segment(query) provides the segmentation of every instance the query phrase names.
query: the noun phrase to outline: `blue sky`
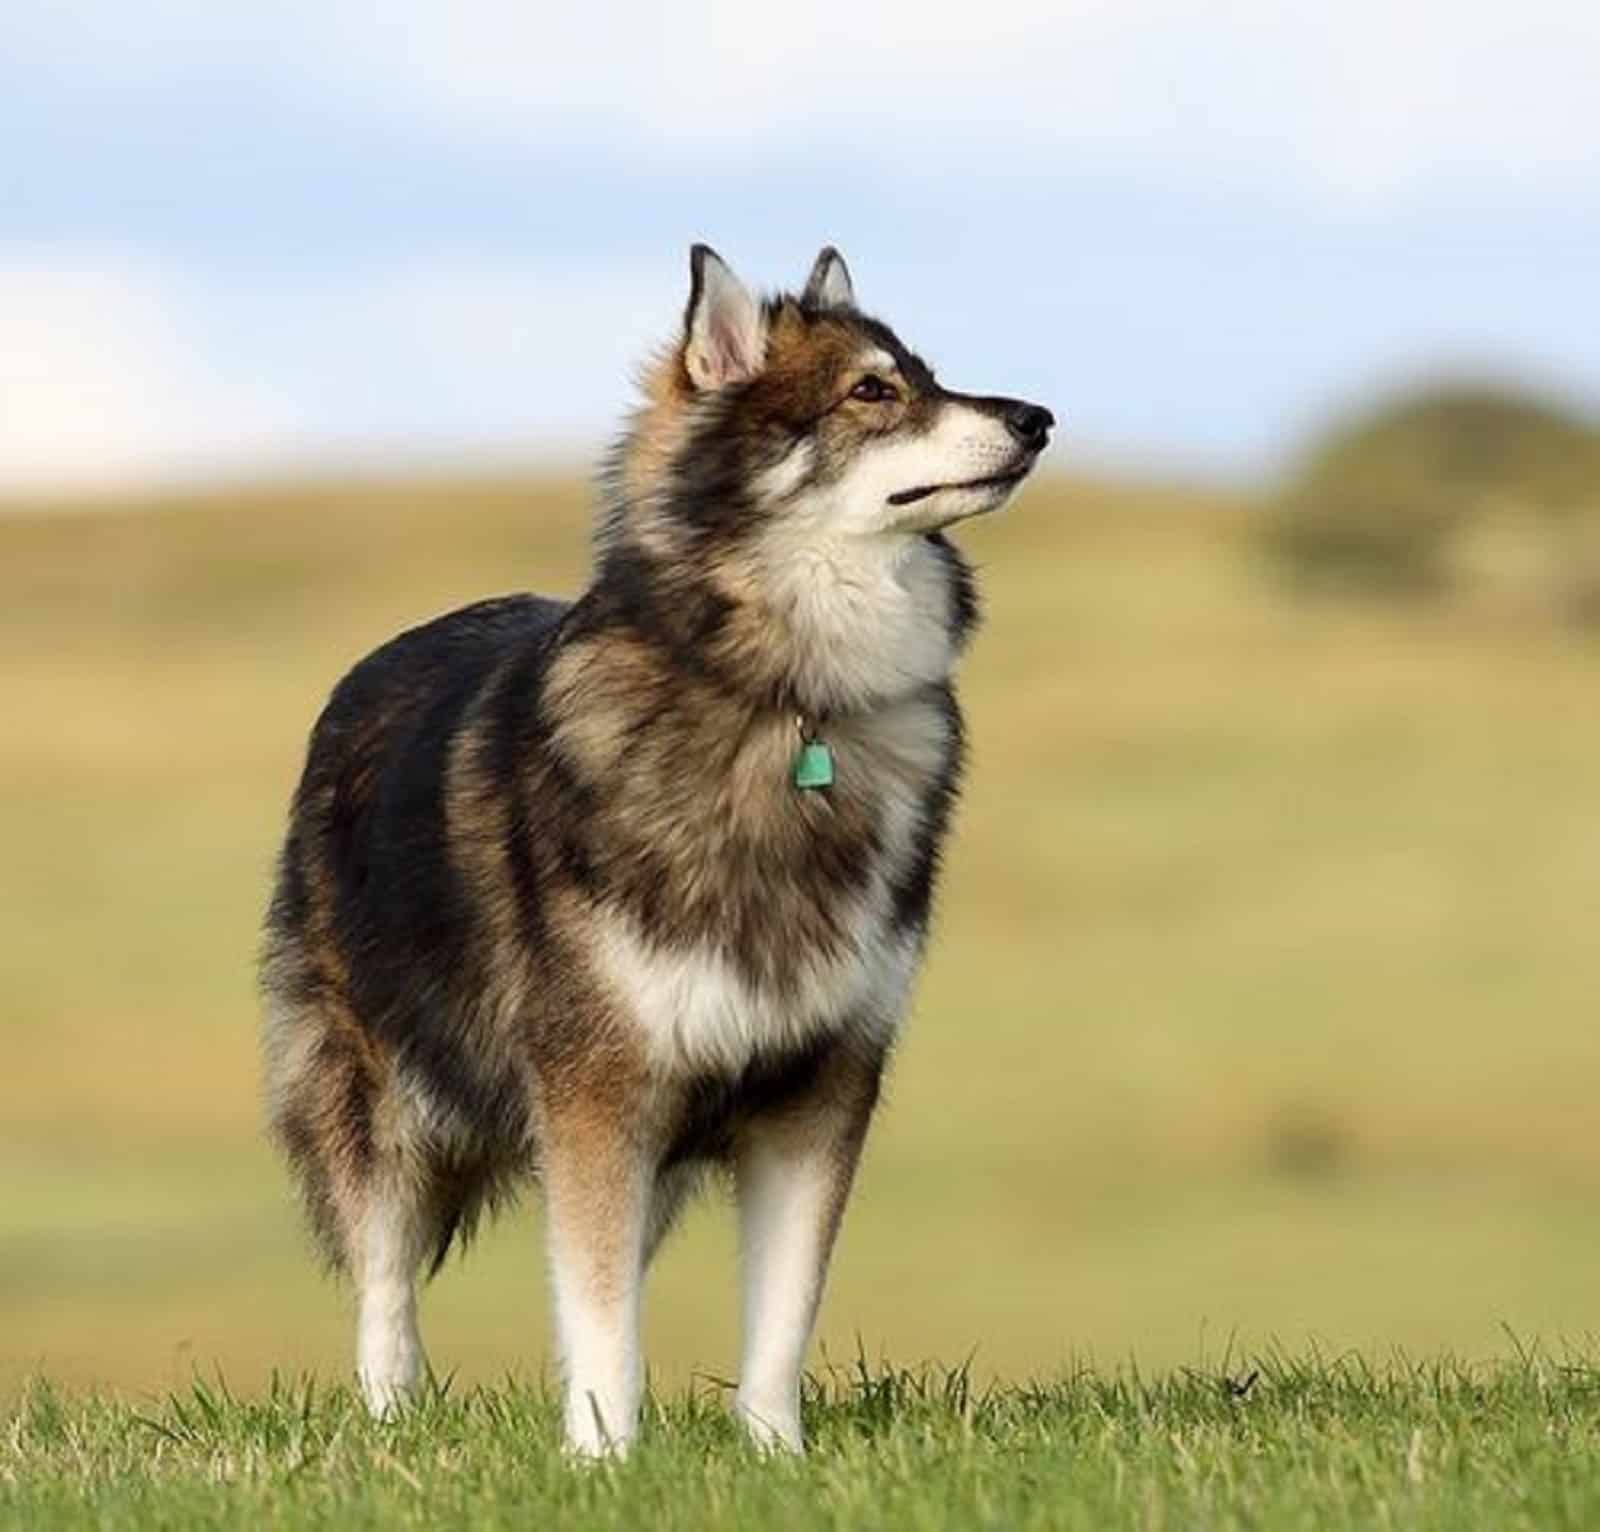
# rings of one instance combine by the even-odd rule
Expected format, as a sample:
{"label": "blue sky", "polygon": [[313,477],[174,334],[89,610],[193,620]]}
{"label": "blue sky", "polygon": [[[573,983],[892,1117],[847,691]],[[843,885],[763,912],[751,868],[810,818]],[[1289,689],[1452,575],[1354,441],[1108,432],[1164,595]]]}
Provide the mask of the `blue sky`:
{"label": "blue sky", "polygon": [[1574,0],[1287,3],[901,3],[823,11],[700,0],[555,9],[539,0],[355,6],[332,0],[8,0],[0,30],[0,493],[323,467],[509,461],[586,452],[626,407],[630,364],[676,325],[691,240],[706,238],[756,284],[796,283],[825,239],[846,251],[860,294],[960,386],[1029,394],[1055,406],[1080,461],[1262,475],[1331,408],[1406,377],[1463,368],[1518,376],[1592,400],[1600,390],[1600,7]]}

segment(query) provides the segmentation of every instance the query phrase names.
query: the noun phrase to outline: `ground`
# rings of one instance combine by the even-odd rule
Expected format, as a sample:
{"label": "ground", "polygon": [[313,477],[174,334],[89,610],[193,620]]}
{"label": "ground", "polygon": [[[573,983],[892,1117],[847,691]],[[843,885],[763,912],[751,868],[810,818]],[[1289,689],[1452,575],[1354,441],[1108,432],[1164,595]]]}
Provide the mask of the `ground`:
{"label": "ground", "polygon": [[[1384,1494],[1417,1525],[1445,1524],[1456,1469],[1509,1516],[1517,1473],[1537,1496],[1593,1507],[1590,1374],[1499,1375],[1480,1416],[1460,1389],[1444,1417],[1421,1382],[1364,1397],[1342,1382],[1310,1416],[1264,1374],[1241,1407],[1175,1370],[1269,1350],[1516,1362],[1506,1330],[1561,1352],[1594,1330],[1600,1250],[1600,1135],[1594,1131],[1600,980],[1600,647],[1513,600],[1346,606],[1290,600],[1254,556],[1255,505],[1229,494],[1058,481],[1031,487],[1005,517],[961,534],[980,566],[989,615],[964,676],[975,762],[949,856],[932,957],[848,1220],[820,1331],[829,1356],[970,1362],[976,1388],[1135,1361],[1166,1401],[1195,1400],[1187,1428],[1129,1406],[1102,1439],[1094,1387],[1007,1395],[969,1448],[959,1416],[911,1412],[872,1437],[877,1489],[1005,1508],[1068,1470],[1092,1509],[1143,1486],[1178,1519],[1271,1468],[1262,1496],[1323,1482],[1353,1523]],[[0,515],[0,1316],[0,1409],[34,1376],[50,1378],[79,1437],[8,1436],[5,1494],[65,1495],[40,1468],[108,1475],[115,1443],[213,1509],[250,1487],[211,1482],[217,1437],[183,1438],[161,1397],[219,1369],[239,1399],[258,1400],[273,1374],[320,1379],[308,1431],[332,1448],[283,1493],[337,1498],[339,1452],[386,1453],[430,1488],[378,1473],[374,1496],[458,1494],[420,1473],[432,1450],[341,1423],[351,1316],[310,1258],[282,1175],[260,1137],[251,964],[271,860],[308,725],[340,670],[397,628],[495,590],[576,590],[587,558],[581,485],[508,482],[279,488],[68,516]],[[439,1427],[497,1407],[473,1385],[537,1387],[549,1364],[536,1210],[517,1211],[427,1293],[423,1317],[437,1367],[457,1380]],[[698,1376],[732,1374],[737,1328],[729,1219],[711,1203],[667,1250],[650,1292],[648,1351],[675,1422]],[[866,1405],[822,1411],[819,1455],[797,1474],[818,1520],[845,1517]],[[481,1481],[505,1507],[551,1478],[545,1405],[520,1393],[498,1407],[541,1421],[525,1480],[505,1432],[490,1431]],[[725,1452],[690,1470],[722,1516],[750,1508],[773,1481]],[[270,1457],[282,1400],[227,1416]],[[1424,1491],[1405,1476],[1419,1423]],[[599,1479],[539,1494],[610,1495]]]}
{"label": "ground", "polygon": [[235,1400],[220,1383],[200,1384],[146,1409],[60,1397],[41,1385],[27,1395],[0,1435],[0,1523],[46,1532],[78,1527],[397,1529],[609,1527],[712,1532],[724,1528],[1166,1528],[1586,1529],[1600,1522],[1600,1379],[1592,1358],[1527,1355],[1500,1367],[1236,1358],[1232,1368],[1152,1376],[1083,1372],[1024,1387],[978,1388],[964,1369],[907,1373],[862,1366],[822,1379],[807,1400],[813,1448],[806,1460],[762,1459],[739,1439],[711,1384],[652,1407],[643,1441],[625,1464],[593,1468],[562,1460],[555,1404],[539,1390],[487,1387],[436,1398],[390,1426],[367,1421],[348,1391],[276,1384],[262,1399]]}

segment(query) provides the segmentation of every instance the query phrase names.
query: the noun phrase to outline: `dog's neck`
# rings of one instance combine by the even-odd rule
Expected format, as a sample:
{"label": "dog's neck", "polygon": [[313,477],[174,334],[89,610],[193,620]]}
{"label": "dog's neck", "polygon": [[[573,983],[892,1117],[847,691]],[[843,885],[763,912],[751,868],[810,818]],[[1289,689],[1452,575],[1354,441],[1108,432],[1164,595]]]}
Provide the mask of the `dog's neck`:
{"label": "dog's neck", "polygon": [[598,565],[594,595],[618,617],[635,624],[685,672],[746,697],[752,705],[796,712],[813,719],[871,711],[948,680],[976,617],[970,572],[956,549],[941,537],[915,535],[869,542],[820,539],[765,542],[701,566],[682,549],[646,546],[646,539],[627,537],[614,541]]}
{"label": "dog's neck", "polygon": [[949,679],[966,636],[954,582],[968,578],[953,549],[913,536],[864,540],[806,539],[786,548],[767,546],[748,556],[757,567],[742,616],[752,628],[769,628],[772,664],[781,664],[799,706],[820,715],[868,711]]}

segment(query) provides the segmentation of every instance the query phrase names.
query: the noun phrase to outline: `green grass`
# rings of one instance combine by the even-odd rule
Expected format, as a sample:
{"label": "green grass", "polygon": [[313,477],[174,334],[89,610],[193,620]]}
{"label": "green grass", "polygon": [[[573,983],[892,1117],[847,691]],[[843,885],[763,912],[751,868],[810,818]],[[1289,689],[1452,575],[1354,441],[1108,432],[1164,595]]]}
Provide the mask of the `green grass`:
{"label": "green grass", "polygon": [[[1074,1357],[1167,1369],[1232,1333],[1243,1346],[1504,1357],[1504,1325],[1557,1345],[1595,1330],[1600,1244],[1599,1026],[1600,649],[1516,602],[1469,599],[1406,611],[1289,603],[1253,562],[1255,507],[1174,489],[1053,481],[1031,488],[1008,516],[960,534],[981,567],[988,619],[963,674],[975,757],[948,861],[931,960],[846,1225],[820,1328],[831,1354],[973,1360],[977,1380],[1051,1377]],[[0,518],[0,1402],[30,1375],[146,1396],[219,1366],[243,1397],[281,1374],[345,1377],[351,1338],[347,1299],[318,1276],[259,1124],[252,959],[269,866],[311,718],[343,667],[401,626],[490,591],[577,588],[586,562],[585,495],[575,485],[512,482],[278,489],[68,515]],[[462,1385],[537,1378],[549,1364],[536,1210],[522,1210],[429,1289],[422,1316],[434,1363]],[[710,1206],[695,1211],[651,1279],[648,1353],[666,1397],[735,1366],[736,1298],[729,1219]]]}
{"label": "green grass", "polygon": [[1526,1355],[1498,1367],[1269,1357],[1151,1377],[1079,1370],[1051,1383],[980,1387],[965,1369],[906,1371],[860,1365],[814,1382],[805,1406],[812,1447],[806,1460],[763,1460],[740,1440],[711,1383],[651,1404],[640,1444],[626,1463],[582,1468],[562,1461],[556,1407],[543,1389],[513,1386],[452,1389],[389,1425],[370,1422],[347,1390],[274,1382],[262,1398],[235,1399],[221,1383],[197,1383],[163,1401],[136,1406],[33,1387],[0,1426],[0,1523],[46,1532],[70,1528],[640,1528],[710,1532],[723,1528],[1216,1528],[1577,1529],[1600,1525],[1600,1373],[1591,1357]]}

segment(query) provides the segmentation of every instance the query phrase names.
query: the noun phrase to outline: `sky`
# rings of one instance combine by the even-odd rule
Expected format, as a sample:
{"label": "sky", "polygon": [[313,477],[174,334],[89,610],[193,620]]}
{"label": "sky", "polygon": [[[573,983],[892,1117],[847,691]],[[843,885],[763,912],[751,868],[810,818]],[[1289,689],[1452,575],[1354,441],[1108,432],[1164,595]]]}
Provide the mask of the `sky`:
{"label": "sky", "polygon": [[583,460],[628,407],[632,365],[679,324],[691,241],[707,239],[755,286],[796,286],[824,241],[845,251],[863,305],[888,320],[957,387],[1037,397],[1064,421],[1060,461],[1254,478],[1275,473],[1328,414],[1406,381],[1454,371],[1508,377],[1588,403],[1600,399],[1600,7],[1591,0],[1343,0],[1125,0],[767,6],[723,0],[569,5],[510,0],[8,0],[0,9],[0,495],[107,489],[262,474]]}

